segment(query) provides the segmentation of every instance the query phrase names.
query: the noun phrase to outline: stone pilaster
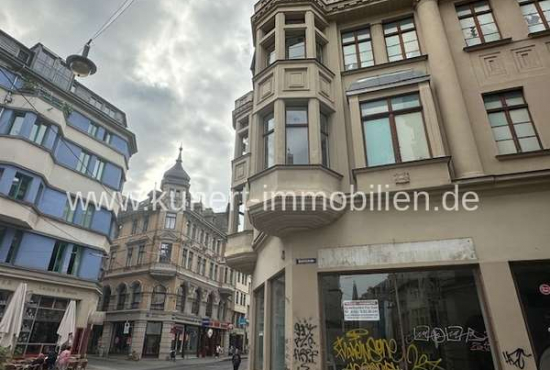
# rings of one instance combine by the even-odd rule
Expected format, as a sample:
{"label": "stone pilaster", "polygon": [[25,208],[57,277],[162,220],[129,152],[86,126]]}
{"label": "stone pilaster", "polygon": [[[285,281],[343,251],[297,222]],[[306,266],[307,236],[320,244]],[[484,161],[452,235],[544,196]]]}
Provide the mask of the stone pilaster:
{"label": "stone pilaster", "polygon": [[164,360],[169,358],[170,353],[172,344],[173,334],[171,333],[174,323],[169,321],[165,321],[167,322],[163,322],[161,339],[159,355],[159,359]]}
{"label": "stone pilaster", "polygon": [[132,339],[131,352],[135,351],[140,359],[142,356],[144,342],[147,323],[147,321],[135,321],[133,326]]}
{"label": "stone pilaster", "polygon": [[423,43],[429,56],[429,61],[432,79],[438,99],[452,157],[452,161],[456,176],[460,178],[473,177],[483,175],[483,170],[470,121],[453,57],[450,48],[439,9],[439,3],[435,0],[417,0],[416,5],[418,17],[421,24]]}

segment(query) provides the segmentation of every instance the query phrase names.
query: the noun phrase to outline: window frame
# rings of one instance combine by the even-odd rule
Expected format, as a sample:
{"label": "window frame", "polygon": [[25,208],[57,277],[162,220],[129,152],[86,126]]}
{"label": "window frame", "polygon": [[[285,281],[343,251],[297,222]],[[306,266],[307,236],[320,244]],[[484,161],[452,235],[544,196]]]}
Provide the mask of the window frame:
{"label": "window frame", "polygon": [[[307,59],[307,36],[305,30],[295,31],[285,33],[285,60],[300,60]],[[296,40],[303,39],[303,56],[296,57],[292,58],[290,56],[290,51],[289,40],[294,39]],[[297,43],[293,45],[298,45],[302,43]]]}
{"label": "window frame", "polygon": [[[428,133],[424,111],[424,107],[421,96],[419,91],[414,91],[395,95],[387,96],[375,99],[360,101],[359,106],[361,114],[361,126],[363,137],[364,150],[366,165],[366,167],[374,167],[411,162],[409,161],[402,161],[400,149],[399,138],[395,121],[395,117],[399,115],[404,115],[412,113],[420,113],[422,118],[423,127],[430,158],[433,158],[432,147]],[[381,165],[376,165],[370,166],[367,149],[367,141],[365,129],[365,121],[380,118],[388,118],[388,122],[390,126],[390,130],[392,138],[392,143],[395,161],[394,163]],[[392,99],[410,95],[417,95],[419,103],[418,107],[414,107],[398,110],[394,110],[391,103]],[[361,106],[366,103],[376,102],[379,101],[386,101],[388,107],[388,111],[370,115],[363,115]]]}
{"label": "window frame", "polygon": [[176,228],[177,215],[178,214],[174,213],[167,212],[165,216],[164,229],[169,230],[175,230]]}
{"label": "window frame", "polygon": [[[40,146],[43,146],[50,128],[50,125],[46,123],[42,120],[41,119],[37,119],[33,124],[31,128],[31,131],[29,135],[29,140],[30,140],[34,143]],[[37,139],[40,138],[40,140]]]}
{"label": "window frame", "polygon": [[[423,55],[419,37],[418,33],[418,29],[414,15],[410,14],[409,16],[402,17],[395,19],[384,21],[382,24],[382,30],[384,39],[384,43],[386,48],[386,53],[389,63],[402,61],[417,57]],[[405,43],[403,37],[403,33],[414,31],[416,36],[416,40],[418,44],[418,49],[419,55],[414,57],[407,57],[407,53],[405,49]],[[399,38],[399,47],[400,45],[402,59],[390,61],[390,56],[388,52],[387,38],[397,35]],[[412,21],[413,26],[412,30],[408,30],[402,31],[400,22],[410,19],[413,20]],[[397,31],[395,32],[386,34],[385,26],[393,23],[397,23]]]}
{"label": "window frame", "polygon": [[[275,145],[273,145],[271,149],[273,152],[273,164],[270,165],[269,161],[269,157],[268,148],[270,150],[269,141],[272,137],[274,142],[275,138],[275,129],[276,123],[275,119],[274,112],[270,112],[270,113],[262,117],[262,133],[264,149],[264,170],[274,166],[276,162]],[[269,130],[269,122],[273,120],[273,128]],[[275,142],[272,143],[275,144]]]}
{"label": "window frame", "polygon": [[[321,164],[326,167],[330,169],[330,120],[329,115],[321,111],[320,114],[320,124],[321,146]],[[323,140],[326,140],[326,153],[324,152],[323,147]],[[323,125],[323,118],[325,119],[326,125],[326,131],[324,130]]]}
{"label": "window frame", "polygon": [[172,263],[172,259],[173,245],[172,243],[161,242],[159,249],[159,260],[158,258],[159,263],[170,264]]}
{"label": "window frame", "polygon": [[[285,107],[285,165],[311,165],[310,150],[310,144],[309,129],[310,117],[308,104],[303,105],[290,105]],[[307,133],[306,138],[307,138],[306,145],[307,159],[307,163],[296,164],[294,163],[290,164],[288,160],[288,141],[289,130],[296,129],[304,129],[305,128]],[[288,124],[288,112],[292,110],[298,111],[305,111],[306,115],[306,123],[294,124]]]}
{"label": "window frame", "polygon": [[[487,97],[498,96],[502,107],[498,108],[486,109],[484,100],[484,106],[487,116],[487,118],[491,132],[493,128],[489,119],[489,114],[504,112],[507,123],[506,127],[508,127],[512,136],[512,139],[516,148],[516,153],[501,154],[498,148],[498,141],[493,137],[494,141],[497,146],[498,155],[508,155],[532,153],[536,151],[523,151],[516,132],[513,121],[510,114],[511,110],[526,109],[530,122],[540,147],[538,151],[544,150],[544,146],[542,142],[531,113],[523,89],[510,89],[483,94],[482,96],[483,100]],[[520,104],[511,106],[507,105],[505,95],[508,93],[513,93],[517,92],[521,93],[524,104]]]}
{"label": "window frame", "polygon": [[[21,172],[16,172],[12,180],[10,188],[8,195],[10,199],[21,201],[25,201],[25,199],[28,194],[28,192],[32,185],[34,178],[25,174]],[[18,183],[16,184],[14,190],[14,183],[15,179],[18,179]],[[20,194],[23,187],[24,191],[22,195]]]}
{"label": "window frame", "polygon": [[[22,112],[14,111],[14,112],[10,120],[10,128],[8,131],[8,135],[11,136],[20,136],[25,120],[26,116],[26,113]],[[16,122],[19,117],[21,119],[20,123],[18,120],[18,130],[17,132],[13,132]]]}
{"label": "window frame", "polygon": [[529,29],[529,24],[526,19],[524,14],[523,13],[522,7],[531,4],[533,4],[536,9],[539,16],[545,28],[545,30],[531,32],[529,33],[534,33],[547,31],[550,30],[550,19],[547,19],[544,13],[544,11],[540,6],[540,0],[518,0],[517,2],[520,7],[520,10],[522,10],[522,15],[527,24],[527,25]]}
{"label": "window frame", "polygon": [[[370,24],[366,26],[343,31],[341,32],[340,37],[341,42],[343,63],[344,71],[350,71],[359,69],[363,68],[367,68],[376,65],[376,61],[373,48],[372,36]],[[371,47],[371,52],[373,57],[372,61],[372,65],[367,66],[363,67],[360,58],[360,52],[359,45],[363,43],[370,43]],[[355,45],[355,50],[356,68],[346,68],[346,63],[344,51],[345,46]],[[368,30],[369,36],[366,40],[358,40],[358,33],[365,30]],[[344,42],[344,34],[353,34],[353,41],[348,42]]]}
{"label": "window frame", "polygon": [[[473,1],[468,1],[455,4],[455,9],[462,31],[462,26],[460,23],[461,19],[472,18],[477,31],[481,42],[477,44],[467,45],[469,44],[462,34],[467,47],[471,47],[488,43],[495,42],[502,40],[502,33],[500,29],[494,13],[492,5],[490,0],[475,0]],[[478,18],[480,15],[484,15],[487,14],[491,14],[496,28],[499,35],[499,40],[487,41],[485,40],[485,36],[482,31],[481,25]],[[478,12],[475,11],[475,3],[486,2],[489,8],[489,10],[482,11]],[[458,15],[458,7],[469,6],[471,14],[462,16]]]}

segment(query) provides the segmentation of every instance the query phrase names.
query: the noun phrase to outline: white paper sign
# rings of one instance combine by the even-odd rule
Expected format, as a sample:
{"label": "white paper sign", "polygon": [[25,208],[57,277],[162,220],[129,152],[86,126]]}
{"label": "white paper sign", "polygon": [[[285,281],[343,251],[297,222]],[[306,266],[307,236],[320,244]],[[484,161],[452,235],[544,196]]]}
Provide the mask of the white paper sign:
{"label": "white paper sign", "polygon": [[343,301],[344,319],[346,321],[380,321],[380,314],[379,309],[378,300],[357,300],[353,301]]}

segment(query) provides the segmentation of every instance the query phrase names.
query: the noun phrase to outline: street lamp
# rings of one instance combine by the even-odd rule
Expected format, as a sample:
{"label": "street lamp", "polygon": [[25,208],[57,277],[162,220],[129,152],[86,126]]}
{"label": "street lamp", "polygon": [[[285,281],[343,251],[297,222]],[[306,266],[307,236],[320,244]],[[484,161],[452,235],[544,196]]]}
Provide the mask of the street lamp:
{"label": "street lamp", "polygon": [[86,77],[94,74],[97,70],[96,66],[88,57],[90,46],[92,40],[89,40],[85,45],[83,50],[82,55],[74,54],[67,57],[66,62],[68,66],[76,76],[81,77]]}

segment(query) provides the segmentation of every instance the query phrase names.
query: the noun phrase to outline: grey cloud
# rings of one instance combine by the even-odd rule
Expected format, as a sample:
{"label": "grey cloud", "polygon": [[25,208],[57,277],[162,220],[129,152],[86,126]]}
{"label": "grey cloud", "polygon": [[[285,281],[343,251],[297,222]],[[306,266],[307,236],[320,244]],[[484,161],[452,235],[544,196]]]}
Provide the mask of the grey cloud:
{"label": "grey cloud", "polygon": [[[192,190],[201,192],[228,191],[233,141],[231,114],[234,100],[251,89],[249,67],[252,54],[250,26],[250,18],[255,0],[136,0],[133,6],[104,34],[93,43],[91,56],[98,65],[98,73],[82,82],[126,112],[130,128],[137,134],[139,152],[131,161],[126,190],[145,191],[161,180],[162,173],[173,165],[179,144],[183,144],[184,166],[192,178]],[[74,53],[121,3],[108,0],[84,1],[54,0],[3,0],[0,10],[0,21],[3,29],[30,46],[40,41],[62,56]]]}

